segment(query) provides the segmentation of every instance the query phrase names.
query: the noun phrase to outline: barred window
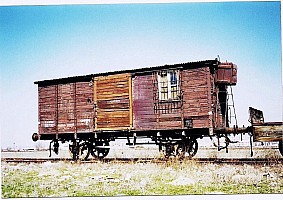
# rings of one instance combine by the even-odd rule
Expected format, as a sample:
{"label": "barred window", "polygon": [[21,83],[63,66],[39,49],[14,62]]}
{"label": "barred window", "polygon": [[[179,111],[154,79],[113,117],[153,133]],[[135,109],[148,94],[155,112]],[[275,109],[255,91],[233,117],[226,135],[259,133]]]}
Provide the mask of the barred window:
{"label": "barred window", "polygon": [[177,71],[173,70],[171,71],[162,71],[158,73],[158,82],[159,96],[159,100],[174,100],[178,99],[179,93],[179,74]]}

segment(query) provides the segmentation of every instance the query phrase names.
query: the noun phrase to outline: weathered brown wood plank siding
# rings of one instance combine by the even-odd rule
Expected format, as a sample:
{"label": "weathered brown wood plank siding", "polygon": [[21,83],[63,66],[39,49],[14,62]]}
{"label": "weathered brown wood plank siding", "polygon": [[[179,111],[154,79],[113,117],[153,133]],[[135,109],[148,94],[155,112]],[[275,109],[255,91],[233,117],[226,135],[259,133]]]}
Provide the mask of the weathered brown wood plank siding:
{"label": "weathered brown wood plank siding", "polygon": [[228,85],[236,85],[237,81],[237,65],[236,65],[232,63],[227,62],[225,63],[221,63],[218,67],[216,73],[216,83],[220,83]]}
{"label": "weathered brown wood plank siding", "polygon": [[156,129],[157,125],[156,120],[156,115],[154,111],[154,94],[153,75],[149,74],[147,75],[135,76],[133,79],[133,112],[133,125],[134,129],[139,130],[145,130]]}
{"label": "weathered brown wood plank siding", "polygon": [[[173,129],[182,128],[182,120],[182,113],[183,101],[182,94],[179,99],[175,100],[171,100],[171,99],[163,101],[159,99],[158,94],[159,96],[158,88],[157,73],[154,73],[154,78],[155,76],[154,83],[154,91],[155,99],[154,97],[156,119],[157,121],[157,129]],[[182,72],[180,72],[179,75],[179,80],[178,84],[180,88],[181,86],[182,79],[180,78]]]}
{"label": "weathered brown wood plank siding", "polygon": [[259,123],[253,124],[252,129],[253,136],[254,141],[259,142],[269,142],[282,141],[283,137],[283,133],[282,135],[283,129],[283,122],[270,122],[266,123]]}
{"label": "weathered brown wood plank siding", "polygon": [[191,119],[193,122],[193,128],[207,128],[212,127],[213,123],[212,108],[212,89],[213,79],[208,66],[203,68],[191,69],[184,70],[179,72],[179,76],[180,98],[176,100],[166,100],[161,101],[158,97],[158,90],[157,73],[136,76],[133,80],[133,105],[134,125],[134,129],[138,130],[163,129],[171,129],[184,128],[184,119]]}
{"label": "weathered brown wood plank siding", "polygon": [[[38,89],[39,97],[39,134],[50,133],[77,133],[90,132],[102,130],[122,130],[126,129],[143,130],[170,129],[186,128],[189,123],[191,128],[203,128],[222,127],[225,123],[219,101],[220,95],[220,90],[226,91],[226,86],[235,84],[237,80],[236,77],[237,70],[236,66],[230,63],[222,64],[219,68],[215,66],[215,74],[212,73],[211,65],[207,66],[202,63],[195,63],[191,66],[190,64],[166,66],[143,72],[134,70],[120,73],[108,73],[46,81],[40,82]],[[165,93],[159,93],[160,87],[158,81],[163,73],[172,74],[173,70],[177,77],[178,93],[173,98],[168,95],[168,99],[158,99]],[[222,100],[226,101],[225,96],[222,96]],[[167,75],[168,80],[173,77]]]}
{"label": "weathered brown wood plank siding", "polygon": [[57,108],[56,87],[58,86],[54,85],[50,85],[52,86],[38,87],[38,118],[39,122],[38,127],[39,134],[50,133],[56,133],[57,127],[57,122],[56,118]]}
{"label": "weathered brown wood plank siding", "polygon": [[212,126],[212,117],[210,114],[212,109],[211,106],[211,77],[209,67],[205,67],[201,68],[184,70],[182,75],[183,79],[182,85],[184,106],[183,111],[184,109],[184,119],[191,119],[193,124],[193,128],[207,128]]}
{"label": "weathered brown wood plank siding", "polygon": [[130,98],[129,93],[130,87],[129,80],[130,74],[119,74],[115,75],[102,76],[96,77],[95,84],[95,89],[96,115],[95,130],[114,129],[124,129],[130,127],[130,116],[131,118],[130,109]]}
{"label": "weathered brown wood plank siding", "polygon": [[75,83],[70,83],[68,84],[62,84],[58,85],[58,132],[63,133],[75,133],[76,129],[75,124],[76,126],[75,119],[76,116],[75,111]]}
{"label": "weathered brown wood plank siding", "polygon": [[72,83],[53,85],[49,86],[39,87],[39,134],[50,133],[59,133],[73,133],[88,132],[92,131],[93,127],[93,91],[92,86],[89,85],[89,82],[75,82],[77,83]]}
{"label": "weathered brown wood plank siding", "polygon": [[88,82],[77,82],[76,85],[76,128],[77,133],[85,132],[89,132],[93,131],[93,121],[94,115],[93,94],[93,85]]}

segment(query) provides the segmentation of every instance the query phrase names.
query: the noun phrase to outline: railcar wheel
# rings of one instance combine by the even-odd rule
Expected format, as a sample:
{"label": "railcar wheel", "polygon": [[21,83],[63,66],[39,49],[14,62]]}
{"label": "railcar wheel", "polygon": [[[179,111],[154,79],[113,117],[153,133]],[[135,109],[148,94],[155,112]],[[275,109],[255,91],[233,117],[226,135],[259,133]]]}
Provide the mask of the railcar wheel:
{"label": "railcar wheel", "polygon": [[80,143],[79,150],[79,155],[78,155],[80,160],[87,160],[90,154],[90,152],[89,143],[85,142],[81,144]]}
{"label": "railcar wheel", "polygon": [[198,143],[196,139],[191,139],[193,140],[189,140],[187,144],[186,151],[188,154],[189,158],[191,158],[195,156],[198,150]]}
{"label": "railcar wheel", "polygon": [[163,158],[167,159],[171,157],[174,157],[178,159],[184,159],[185,157],[186,150],[186,146],[185,142],[181,141],[178,142],[169,144],[161,145],[159,145],[159,149],[161,158]]}
{"label": "railcar wheel", "polygon": [[94,158],[102,159],[103,158],[107,156],[110,150],[110,148],[109,141],[105,140],[101,140],[99,141],[95,141],[95,142],[92,148],[91,153]]}
{"label": "railcar wheel", "polygon": [[90,152],[89,143],[85,142],[82,143],[77,145],[78,146],[74,145],[69,145],[69,150],[71,157],[75,160],[87,160],[90,154]]}
{"label": "railcar wheel", "polygon": [[283,140],[279,141],[279,150],[282,156],[283,156],[283,141],[281,141]]}
{"label": "railcar wheel", "polygon": [[160,143],[159,148],[160,157],[163,159],[168,158],[171,154],[170,147],[171,146],[167,145],[162,144],[162,146]]}
{"label": "railcar wheel", "polygon": [[186,149],[186,145],[183,141],[179,141],[181,142],[178,142],[176,148],[177,146],[176,153],[176,157],[179,159],[184,159],[185,157]]}

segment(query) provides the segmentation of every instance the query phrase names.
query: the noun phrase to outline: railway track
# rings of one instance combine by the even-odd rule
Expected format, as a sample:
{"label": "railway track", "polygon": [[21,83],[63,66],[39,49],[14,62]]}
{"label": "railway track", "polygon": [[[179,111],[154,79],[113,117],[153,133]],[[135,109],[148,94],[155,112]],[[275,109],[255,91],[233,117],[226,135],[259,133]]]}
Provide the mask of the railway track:
{"label": "railway track", "polygon": [[94,160],[96,159],[84,161],[76,161],[76,162],[69,158],[2,158],[1,160],[2,162],[11,163],[39,163],[50,162],[54,163],[57,162],[82,163],[97,163],[101,162],[108,163],[155,163],[178,162],[187,162],[204,163],[227,164],[283,164],[283,159],[281,158],[226,158],[195,158],[190,160],[188,159],[181,160],[173,159],[167,159],[145,158],[106,158],[99,160]]}

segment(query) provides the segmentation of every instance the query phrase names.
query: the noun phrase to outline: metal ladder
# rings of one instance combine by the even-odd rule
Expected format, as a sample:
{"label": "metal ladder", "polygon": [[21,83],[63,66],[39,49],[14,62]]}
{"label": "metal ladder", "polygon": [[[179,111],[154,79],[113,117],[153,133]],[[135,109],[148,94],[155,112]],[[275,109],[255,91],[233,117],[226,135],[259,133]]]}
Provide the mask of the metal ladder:
{"label": "metal ladder", "polygon": [[234,126],[237,127],[238,127],[238,124],[237,119],[235,106],[234,99],[233,95],[232,86],[228,86],[227,91],[227,106],[226,113],[227,111],[226,115],[228,116],[228,124],[229,126],[233,123]]}
{"label": "metal ladder", "polygon": [[[232,86],[227,86],[226,95],[227,95],[226,100],[226,122],[228,126],[229,128],[233,122],[234,129],[235,127],[237,130],[238,124],[237,119],[235,106],[234,99],[233,95]],[[231,141],[228,136],[227,134],[224,135],[225,139],[225,146],[220,146],[220,137],[223,137],[223,134],[222,136],[218,136],[218,144],[215,144],[214,142],[214,146],[218,147],[218,151],[225,149],[227,154],[228,152],[228,145],[231,143],[236,143],[238,142]],[[242,132],[241,134],[241,141],[242,139]]]}

